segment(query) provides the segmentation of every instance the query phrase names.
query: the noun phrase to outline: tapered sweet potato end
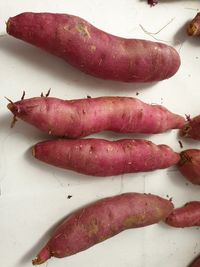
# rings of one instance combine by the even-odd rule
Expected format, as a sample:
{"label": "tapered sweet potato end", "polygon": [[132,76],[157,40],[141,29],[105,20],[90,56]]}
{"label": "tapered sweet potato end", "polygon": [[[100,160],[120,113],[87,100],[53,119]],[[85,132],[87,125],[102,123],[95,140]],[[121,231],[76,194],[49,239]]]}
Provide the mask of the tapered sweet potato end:
{"label": "tapered sweet potato end", "polygon": [[39,253],[36,258],[32,260],[32,264],[35,265],[39,265],[45,262],[50,258],[51,258],[51,254],[48,247],[46,245]]}

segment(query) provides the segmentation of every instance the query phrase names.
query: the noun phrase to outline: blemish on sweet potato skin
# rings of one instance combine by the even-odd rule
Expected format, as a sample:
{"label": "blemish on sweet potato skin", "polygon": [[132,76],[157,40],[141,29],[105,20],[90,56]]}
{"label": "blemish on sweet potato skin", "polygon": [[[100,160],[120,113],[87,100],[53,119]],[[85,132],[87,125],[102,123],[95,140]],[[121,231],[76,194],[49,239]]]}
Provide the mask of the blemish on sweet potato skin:
{"label": "blemish on sweet potato skin", "polygon": [[[40,261],[45,262],[50,256],[61,257],[69,256],[84,250],[117,234],[127,229],[132,228],[142,227],[153,224],[165,219],[170,214],[173,209],[173,204],[168,200],[155,195],[135,193],[125,193],[123,194],[102,199],[78,211],[70,216],[56,229],[51,238],[46,245],[37,256],[38,262]],[[160,215],[158,218],[158,208],[160,211]],[[44,253],[47,249],[49,253]]]}
{"label": "blemish on sweet potato skin", "polygon": [[200,140],[200,115],[199,115],[191,119],[190,117],[186,125],[181,129],[180,134],[182,137],[195,139],[196,140]]}
{"label": "blemish on sweet potato skin", "polygon": [[189,150],[185,150],[180,153],[180,161],[178,162],[178,166],[179,170],[184,177],[192,183],[198,185],[200,185],[200,150],[198,149],[187,149]]}
{"label": "blemish on sweet potato skin", "polygon": [[158,81],[169,78],[176,73],[180,65],[180,57],[175,49],[167,45],[160,43],[143,40],[121,38],[105,32],[98,29],[86,21],[78,17],[66,14],[38,13],[25,12],[9,19],[7,23],[7,33],[13,36],[43,49],[53,54],[62,58],[75,67],[88,74],[104,79],[115,80],[127,82],[149,82]]}
{"label": "blemish on sweet potato skin", "polygon": [[200,12],[198,12],[196,16],[194,18],[189,24],[187,28],[187,31],[188,35],[193,36],[200,36]]}

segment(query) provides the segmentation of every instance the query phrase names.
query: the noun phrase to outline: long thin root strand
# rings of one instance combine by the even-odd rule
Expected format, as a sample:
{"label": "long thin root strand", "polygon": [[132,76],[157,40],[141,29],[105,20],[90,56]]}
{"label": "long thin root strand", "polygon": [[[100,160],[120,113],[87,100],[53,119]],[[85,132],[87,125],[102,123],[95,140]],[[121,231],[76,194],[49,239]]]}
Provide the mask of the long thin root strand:
{"label": "long thin root strand", "polygon": [[21,98],[21,100],[24,100],[25,96],[25,92],[24,90]]}
{"label": "long thin root strand", "polygon": [[14,102],[8,98],[6,96],[5,99],[12,104],[14,104]]}
{"label": "long thin root strand", "polygon": [[14,115],[11,123],[11,126],[9,127],[14,128],[15,125],[17,121],[17,117],[15,116]]}

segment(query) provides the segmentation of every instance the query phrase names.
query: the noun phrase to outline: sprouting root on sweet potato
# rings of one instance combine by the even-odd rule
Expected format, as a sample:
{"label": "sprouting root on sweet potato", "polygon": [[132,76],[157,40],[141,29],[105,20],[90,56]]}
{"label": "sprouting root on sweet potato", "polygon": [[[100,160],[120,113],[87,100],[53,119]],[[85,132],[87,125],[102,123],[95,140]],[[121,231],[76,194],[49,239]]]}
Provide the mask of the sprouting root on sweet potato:
{"label": "sprouting root on sweet potato", "polygon": [[43,131],[52,135],[71,138],[80,138],[95,133],[107,130],[123,133],[148,133],[150,134],[161,133],[170,129],[181,128],[186,124],[184,117],[171,112],[162,106],[146,104],[138,99],[129,97],[104,97],[70,100],[63,100],[56,98],[48,97],[34,97],[36,98],[25,99],[15,102],[9,103],[8,106],[9,110],[17,117],[33,125]]}
{"label": "sprouting root on sweet potato", "polygon": [[142,227],[157,223],[167,217],[173,209],[173,204],[168,200],[155,195],[135,193],[125,193],[123,194],[102,199],[81,209],[70,216],[57,228],[50,239],[38,254],[32,263],[35,265],[43,263],[51,257],[57,257],[59,258],[69,256],[84,250],[117,234],[127,229]]}

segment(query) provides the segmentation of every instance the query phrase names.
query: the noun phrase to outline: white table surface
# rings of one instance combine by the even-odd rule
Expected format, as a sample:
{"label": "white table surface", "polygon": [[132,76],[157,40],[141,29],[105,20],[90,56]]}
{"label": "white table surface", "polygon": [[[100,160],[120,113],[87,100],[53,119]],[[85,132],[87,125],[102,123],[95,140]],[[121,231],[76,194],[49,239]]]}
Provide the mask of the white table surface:
{"label": "white table surface", "polygon": [[[9,17],[25,11],[43,12],[42,11],[67,13],[81,16],[105,31],[121,36],[154,40],[153,37],[173,45],[180,53],[182,64],[177,74],[168,80],[152,84],[130,84],[100,80],[84,74],[68,65],[64,61],[9,36],[0,37],[0,169],[0,265],[6,267],[26,267],[31,266],[31,260],[47,240],[54,227],[60,220],[79,207],[103,197],[130,191],[153,193],[164,197],[168,196],[173,197],[174,205],[178,207],[191,200],[200,200],[200,188],[189,183],[179,173],[175,167],[148,173],[131,174],[114,177],[100,178],[89,177],[52,167],[39,162],[32,158],[30,151],[31,146],[38,141],[48,138],[45,134],[19,120],[13,130],[9,128],[12,118],[6,107],[7,101],[4,96],[16,101],[22,96],[22,90],[26,90],[26,97],[32,97],[37,96],[51,88],[51,96],[68,99],[79,98],[84,98],[88,95],[95,97],[105,95],[135,96],[139,93],[138,98],[149,103],[155,103],[162,104],[176,113],[195,115],[200,114],[199,100],[200,96],[200,39],[188,38],[185,33],[185,24],[194,17],[200,5],[198,1],[162,1],[152,9],[144,1],[136,0],[111,0],[107,1],[93,0],[61,0],[57,1],[47,0],[40,1],[26,0],[0,0],[0,34],[5,35],[5,22]],[[62,267],[66,266],[75,267],[172,267],[186,267],[190,262],[200,251],[200,229],[196,228],[188,229],[175,229],[161,223],[157,225],[139,229],[128,230],[81,253],[67,258],[50,260],[43,266]],[[163,134],[151,136],[136,136],[151,140],[158,144],[163,143],[170,145],[176,152],[181,150],[178,141],[177,130]],[[123,134],[103,133],[95,136],[111,139],[124,138]],[[191,148],[200,148],[200,142],[189,141],[183,140],[184,149]],[[140,23],[148,32],[156,32],[169,22],[172,22],[159,33],[152,36],[148,35],[139,27]],[[67,195],[73,195],[70,200]],[[130,135],[124,137],[135,137]]]}

